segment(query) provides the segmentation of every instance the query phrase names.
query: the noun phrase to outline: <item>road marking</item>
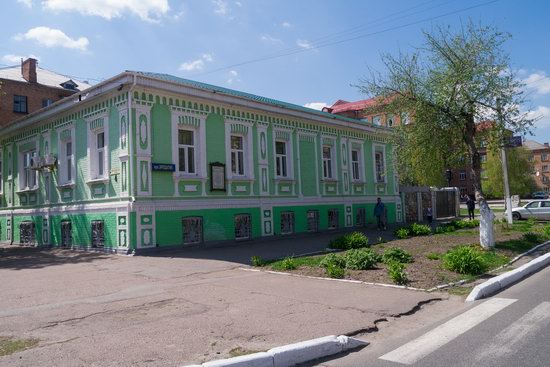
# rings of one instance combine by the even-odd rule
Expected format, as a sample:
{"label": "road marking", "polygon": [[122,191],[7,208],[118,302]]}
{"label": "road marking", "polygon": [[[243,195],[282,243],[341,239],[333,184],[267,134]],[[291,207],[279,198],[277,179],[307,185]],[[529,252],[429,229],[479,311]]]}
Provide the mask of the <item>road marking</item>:
{"label": "road marking", "polygon": [[479,353],[476,353],[476,360],[479,361],[489,358],[491,359],[505,357],[510,354],[515,353],[518,349],[518,345],[527,343],[527,334],[535,334],[541,329],[545,328],[550,322],[550,302],[543,302],[503,330],[492,339],[489,345],[482,347]]}
{"label": "road marking", "polygon": [[493,298],[471,309],[428,332],[416,339],[380,357],[380,359],[386,360],[403,364],[413,364],[472,328],[518,300],[514,299]]}

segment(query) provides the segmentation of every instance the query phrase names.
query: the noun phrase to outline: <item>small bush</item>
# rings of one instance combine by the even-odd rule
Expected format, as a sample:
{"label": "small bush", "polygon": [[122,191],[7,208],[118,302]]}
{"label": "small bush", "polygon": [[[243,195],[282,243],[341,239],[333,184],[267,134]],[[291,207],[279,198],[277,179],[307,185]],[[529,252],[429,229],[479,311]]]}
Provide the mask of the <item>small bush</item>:
{"label": "small bush", "polygon": [[358,270],[363,270],[372,269],[380,260],[380,256],[376,253],[370,249],[352,249],[347,252],[344,257],[345,259],[345,266],[347,269]]}
{"label": "small bush", "polygon": [[543,230],[542,228],[544,234],[549,237],[550,237],[550,224],[546,224],[545,226],[544,224]]}
{"label": "small bush", "polygon": [[408,278],[407,274],[405,270],[406,268],[404,264],[399,262],[392,261],[387,264],[388,274],[394,283],[399,285],[403,285],[407,283],[408,283]]}
{"label": "small bush", "polygon": [[441,254],[437,253],[432,253],[434,252],[427,254],[426,257],[427,259],[432,260],[439,260],[441,258]]}
{"label": "small bush", "polygon": [[535,219],[533,218],[529,218],[528,217],[527,224],[529,227],[533,227],[536,223]]}
{"label": "small bush", "polygon": [[345,272],[344,268],[336,266],[337,265],[331,264],[326,268],[326,272],[327,276],[331,278],[335,278],[339,279],[344,277],[345,273]]}
{"label": "small bush", "polygon": [[257,267],[262,267],[266,265],[266,262],[261,257],[257,256],[252,256],[251,259],[252,266]]}
{"label": "small bush", "polygon": [[281,263],[281,268],[284,270],[293,270],[297,268],[297,266],[293,257],[288,257],[284,259],[283,259]]}
{"label": "small bush", "polygon": [[319,264],[319,266],[324,267],[322,268],[327,268],[330,266],[334,266],[338,267],[343,268],[346,266],[346,261],[344,257],[344,256],[332,253],[323,257],[323,258]]}
{"label": "small bush", "polygon": [[430,226],[421,224],[413,223],[410,228],[411,233],[415,236],[422,236],[429,235],[431,234],[431,230]]}
{"label": "small bush", "polygon": [[405,239],[409,237],[409,233],[410,235],[409,229],[404,227],[405,228],[400,228],[396,230],[395,235],[396,233],[397,238],[401,239]]}
{"label": "small bush", "polygon": [[443,258],[445,267],[450,270],[462,274],[466,274],[477,275],[482,273],[487,269],[487,265],[484,260],[481,251],[471,246],[460,246],[447,252]]}
{"label": "small bush", "polygon": [[542,234],[533,232],[528,232],[523,235],[523,239],[526,241],[533,243],[541,243],[545,241],[545,239]]}
{"label": "small bush", "polygon": [[354,232],[341,236],[330,242],[329,247],[335,249],[344,249],[342,250],[354,249],[368,246],[368,239],[363,233],[359,232]]}
{"label": "small bush", "polygon": [[388,264],[392,262],[407,263],[409,263],[413,261],[412,255],[411,255],[404,250],[400,248],[396,247],[392,248],[390,248],[385,250],[383,255],[382,258],[384,263]]}

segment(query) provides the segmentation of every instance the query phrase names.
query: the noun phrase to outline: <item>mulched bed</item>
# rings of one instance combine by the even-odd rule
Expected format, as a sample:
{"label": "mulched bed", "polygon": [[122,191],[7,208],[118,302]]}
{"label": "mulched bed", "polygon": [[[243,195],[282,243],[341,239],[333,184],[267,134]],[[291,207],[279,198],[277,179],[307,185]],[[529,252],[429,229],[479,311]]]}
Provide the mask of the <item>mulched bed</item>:
{"label": "mulched bed", "polygon": [[[479,243],[479,233],[477,229],[456,231],[452,234],[442,234],[410,238],[379,244],[373,244],[370,248],[379,253],[383,253],[384,249],[392,247],[399,247],[411,254],[414,258],[414,262],[405,265],[409,281],[407,286],[417,288],[428,289],[439,285],[458,281],[467,277],[443,268],[441,259],[431,260],[426,257],[431,253],[444,254],[449,250],[459,245],[467,245]],[[380,263],[376,269],[366,270],[346,270],[344,279],[350,279],[374,283],[394,284],[387,273],[385,265]],[[325,270],[319,267],[301,266],[296,269],[285,271],[294,274],[319,277],[327,277]],[[496,242],[518,239],[522,237],[523,233],[515,232],[502,232],[497,229],[495,234]],[[496,249],[497,252],[510,258],[516,257],[517,253],[509,250]]]}

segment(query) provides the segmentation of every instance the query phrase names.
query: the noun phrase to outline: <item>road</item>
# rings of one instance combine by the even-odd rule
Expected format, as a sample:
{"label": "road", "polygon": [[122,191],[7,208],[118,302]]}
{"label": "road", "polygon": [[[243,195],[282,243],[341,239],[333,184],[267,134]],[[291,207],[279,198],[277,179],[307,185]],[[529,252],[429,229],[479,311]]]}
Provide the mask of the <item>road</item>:
{"label": "road", "polygon": [[[549,267],[491,298],[473,303],[462,310],[428,326],[418,328],[411,332],[405,331],[411,327],[404,327],[405,332],[390,331],[390,338],[379,336],[373,340],[371,345],[358,352],[350,354],[342,358],[318,363],[317,366],[336,367],[363,366],[394,367],[403,365],[429,367],[442,366],[448,367],[459,366],[493,367],[500,366],[550,366],[550,350],[547,345],[550,338],[550,267]],[[425,322],[430,315],[422,315],[419,320]],[[364,340],[371,340],[370,335],[364,335]]]}

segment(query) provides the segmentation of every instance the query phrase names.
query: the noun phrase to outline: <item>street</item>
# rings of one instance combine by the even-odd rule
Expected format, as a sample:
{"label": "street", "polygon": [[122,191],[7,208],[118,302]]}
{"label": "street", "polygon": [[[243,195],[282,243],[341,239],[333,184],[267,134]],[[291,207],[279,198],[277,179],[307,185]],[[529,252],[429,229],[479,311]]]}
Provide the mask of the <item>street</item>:
{"label": "street", "polygon": [[[430,325],[411,332],[405,327],[406,331],[401,333],[390,330],[386,339],[383,335],[385,330],[381,330],[378,336],[366,334],[362,338],[373,343],[359,352],[350,354],[340,359],[318,363],[317,366],[336,367],[359,366],[392,366],[405,365],[429,367],[434,366],[496,366],[548,366],[550,351],[547,343],[550,338],[550,268],[547,268],[491,298],[473,303],[463,310]],[[424,314],[422,320],[433,316],[432,321],[439,315]]]}

